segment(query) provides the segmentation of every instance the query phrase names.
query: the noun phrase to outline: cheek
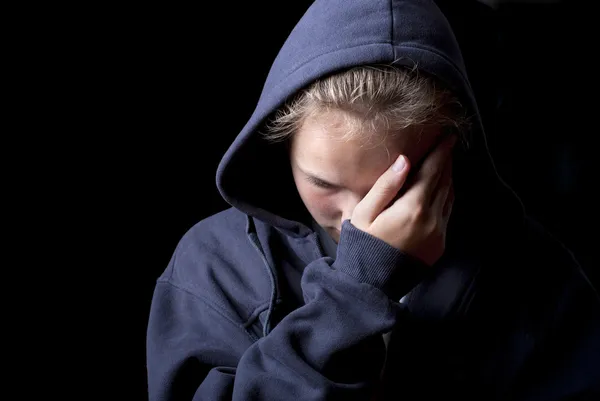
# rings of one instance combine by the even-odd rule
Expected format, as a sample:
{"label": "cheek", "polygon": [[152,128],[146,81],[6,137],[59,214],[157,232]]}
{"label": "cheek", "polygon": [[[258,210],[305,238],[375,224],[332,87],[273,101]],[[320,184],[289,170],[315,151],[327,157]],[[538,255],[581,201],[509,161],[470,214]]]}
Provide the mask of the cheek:
{"label": "cheek", "polygon": [[324,219],[335,219],[339,212],[336,206],[335,198],[334,194],[315,188],[311,185],[298,186],[298,188],[301,198],[309,211],[317,220]]}

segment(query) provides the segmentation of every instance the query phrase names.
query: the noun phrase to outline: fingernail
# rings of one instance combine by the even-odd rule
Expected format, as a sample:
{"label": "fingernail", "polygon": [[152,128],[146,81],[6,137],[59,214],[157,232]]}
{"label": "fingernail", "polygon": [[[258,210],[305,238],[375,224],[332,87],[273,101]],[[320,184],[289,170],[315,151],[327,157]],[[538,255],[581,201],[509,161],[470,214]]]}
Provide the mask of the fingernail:
{"label": "fingernail", "polygon": [[393,171],[397,173],[402,171],[406,165],[406,164],[405,160],[403,156],[400,156],[393,165],[392,168]]}

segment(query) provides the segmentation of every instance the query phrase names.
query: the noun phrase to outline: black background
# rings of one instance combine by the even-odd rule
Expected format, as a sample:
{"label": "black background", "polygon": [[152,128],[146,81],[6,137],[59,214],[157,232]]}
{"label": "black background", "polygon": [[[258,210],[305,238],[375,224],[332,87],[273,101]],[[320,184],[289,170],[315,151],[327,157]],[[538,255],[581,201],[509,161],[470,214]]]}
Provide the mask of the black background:
{"label": "black background", "polygon": [[[146,399],[145,332],[154,282],[167,264],[180,237],[196,222],[227,207],[215,187],[215,171],[219,160],[251,114],[271,64],[285,38],[311,1],[206,2],[181,5],[173,3],[114,6],[89,11],[90,18],[79,18],[74,29],[63,32],[70,44],[65,51],[85,54],[85,58],[72,57],[74,93],[85,94],[73,102],[80,124],[75,127],[82,139],[75,142],[81,163],[90,166],[83,179],[87,203],[78,223],[94,234],[84,239],[78,269],[79,293],[98,288],[92,297],[98,305],[87,311],[93,323],[73,334],[82,358],[75,366],[83,378],[69,385],[84,390],[89,397],[107,392],[111,399]],[[600,280],[595,244],[597,238],[596,217],[594,152],[597,134],[594,85],[595,75],[588,11],[572,2],[510,2],[494,10],[478,2],[439,0],[456,32],[487,129],[489,144],[501,175],[520,195],[528,211],[570,247],[595,284]]]}

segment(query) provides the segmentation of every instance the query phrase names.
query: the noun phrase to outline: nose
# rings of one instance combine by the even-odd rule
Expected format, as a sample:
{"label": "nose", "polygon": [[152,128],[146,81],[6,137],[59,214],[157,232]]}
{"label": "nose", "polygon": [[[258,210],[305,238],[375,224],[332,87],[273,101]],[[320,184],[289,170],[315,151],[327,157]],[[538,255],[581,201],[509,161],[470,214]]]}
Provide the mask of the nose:
{"label": "nose", "polygon": [[350,220],[352,216],[354,210],[357,204],[360,202],[361,198],[360,196],[350,195],[344,202],[341,209],[342,213],[342,216],[340,221],[340,225],[339,229],[341,230],[342,223],[346,220]]}

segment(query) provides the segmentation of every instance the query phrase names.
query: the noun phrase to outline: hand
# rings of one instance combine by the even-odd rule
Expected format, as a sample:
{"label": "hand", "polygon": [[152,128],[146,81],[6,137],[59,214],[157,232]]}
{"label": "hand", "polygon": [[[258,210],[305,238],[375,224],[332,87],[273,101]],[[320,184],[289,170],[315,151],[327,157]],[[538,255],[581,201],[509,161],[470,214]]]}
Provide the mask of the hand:
{"label": "hand", "polygon": [[376,237],[431,266],[441,257],[445,250],[446,230],[454,199],[452,180],[452,149],[456,141],[456,135],[450,135],[439,144],[425,160],[416,174],[414,184],[407,188],[406,192],[395,200],[397,194],[405,183],[411,166],[407,158],[401,154],[397,159],[397,163],[405,162],[404,168],[397,173],[392,167],[382,174],[368,193],[354,209],[351,222],[355,227]]}

